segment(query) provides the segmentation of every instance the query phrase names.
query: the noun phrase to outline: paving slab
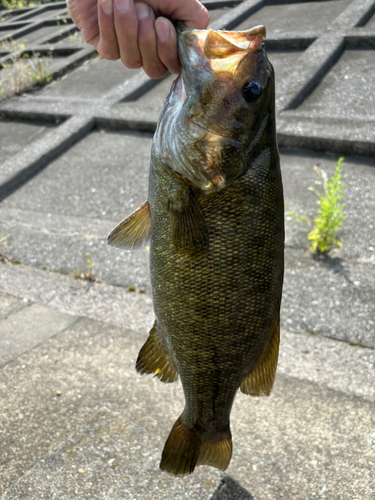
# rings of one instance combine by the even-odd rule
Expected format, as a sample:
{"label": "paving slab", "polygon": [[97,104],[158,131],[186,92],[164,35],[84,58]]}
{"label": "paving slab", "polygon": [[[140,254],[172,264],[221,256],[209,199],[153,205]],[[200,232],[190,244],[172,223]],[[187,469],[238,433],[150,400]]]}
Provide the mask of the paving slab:
{"label": "paving slab", "polygon": [[[87,272],[89,257],[92,262],[94,276],[109,283],[126,287],[134,286],[143,290],[150,290],[147,250],[121,251],[107,246],[106,237],[114,226],[146,199],[151,136],[147,134],[113,132],[101,134],[94,131],[47,167],[44,171],[2,203],[0,211],[0,224],[4,233],[8,235],[6,255],[13,260],[68,273]],[[343,242],[343,248],[332,253],[331,257],[316,260],[310,253],[307,236],[312,227],[287,217],[286,234],[286,267],[282,314],[282,324],[300,331],[307,331],[375,348],[375,307],[372,299],[374,295],[375,231],[373,216],[375,208],[375,167],[374,161],[348,157],[343,165],[343,179],[345,186],[346,219],[339,236]],[[281,156],[287,209],[299,215],[305,214],[313,221],[318,199],[308,188],[318,179],[312,168],[316,165],[332,176],[338,157],[285,151]],[[58,181],[60,186],[57,194],[55,187]]]}
{"label": "paving slab", "polygon": [[[38,307],[58,308],[62,313],[88,317],[19,355],[0,369],[0,423],[2,490],[14,484],[8,495],[32,495],[36,498],[51,497],[51,485],[40,474],[56,477],[56,496],[74,497],[73,482],[79,485],[81,497],[115,498],[117,486],[126,484],[126,465],[120,463],[121,476],[108,463],[98,466],[105,450],[99,440],[104,436],[117,453],[116,442],[125,447],[129,433],[122,438],[112,418],[116,411],[125,429],[143,437],[145,446],[156,443],[150,454],[156,466],[163,442],[183,404],[180,385],[164,386],[154,379],[137,377],[133,364],[153,320],[147,265],[148,251],[122,252],[105,246],[106,234],[146,196],[151,135],[122,132],[126,129],[152,132],[173,76],[155,84],[116,63],[96,58],[84,64],[95,53],[68,35],[73,25],[56,26],[56,16],[63,11],[41,8],[27,9],[11,25],[1,24],[0,37],[8,30],[27,42],[76,47],[77,54],[56,59],[55,82],[46,88],[0,103],[2,117],[20,120],[24,133],[12,132],[11,121],[6,121],[0,172],[0,234],[9,236],[0,249],[8,257],[35,266],[0,264],[0,325],[9,324],[10,319],[31,311],[38,322]],[[267,52],[275,67],[279,144],[299,151],[281,153],[287,208],[313,219],[317,199],[306,189],[314,183],[313,165],[332,173],[338,156],[346,155],[343,173],[345,185],[346,220],[340,235],[344,247],[316,260],[309,254],[307,234],[311,228],[287,218],[286,271],[282,315],[282,339],[277,380],[273,395],[264,401],[238,396],[233,413],[234,456],[228,473],[212,484],[210,499],[274,498],[367,500],[375,495],[374,468],[375,330],[374,292],[375,232],[373,227],[375,130],[372,97],[374,93],[374,9],[373,0],[338,0],[271,3],[258,0],[247,0],[236,5],[225,2],[211,4],[211,26],[215,29],[267,24]],[[80,280],[41,268],[67,272],[87,272],[89,258],[94,264],[91,272],[106,283]],[[157,485],[157,475],[140,451],[133,469],[146,472],[146,481]],[[93,415],[104,405],[109,409],[102,419],[113,429],[114,441],[103,428],[94,428]],[[74,457],[78,468],[72,473],[63,447],[75,441],[80,447]],[[38,126],[57,121],[66,123],[44,132]],[[334,156],[307,153],[301,149],[335,152]],[[104,493],[94,481],[98,478],[109,486]],[[89,435],[98,452],[83,440]],[[91,471],[77,463],[94,464]],[[128,292],[129,285],[145,293]],[[12,336],[8,346],[18,344]]]}
{"label": "paving slab", "polygon": [[[375,114],[375,96],[373,90],[373,76],[375,72],[375,49],[358,49],[346,49],[339,59],[322,81],[302,104],[299,110],[308,113],[312,116],[316,115],[335,116],[345,118],[353,115],[358,115],[361,119],[374,118]],[[332,94],[336,94],[336,98],[332,99]]]}
{"label": "paving slab", "polygon": [[[1,283],[0,290],[26,301],[39,303],[81,316],[129,329],[143,336],[148,332],[154,320],[150,293],[143,294],[129,291],[121,287],[112,286],[105,283],[76,280],[69,276],[48,272],[27,266],[12,266],[3,264],[0,268]],[[375,353],[373,349],[350,345],[344,342],[326,338],[322,335],[303,332],[285,322],[280,350],[278,373],[288,375],[310,381],[350,395],[354,395],[375,402],[375,382],[374,377]]]}
{"label": "paving slab", "polygon": [[4,365],[35,346],[40,344],[57,333],[69,327],[76,322],[79,318],[75,316],[44,305],[36,304],[32,304],[8,316],[4,319],[0,320],[0,366]]}
{"label": "paving slab", "polygon": [[117,413],[102,408],[90,422],[82,426],[50,455],[36,466],[1,497],[2,500],[57,498],[62,500],[79,499],[127,500],[170,499],[180,500],[184,499],[199,500],[211,498],[219,480],[219,472],[206,468],[189,477],[175,478],[160,471],[158,466],[159,460],[159,451],[162,445],[161,440],[138,425],[129,421],[125,412]]}
{"label": "paving slab", "polygon": [[[153,457],[156,465],[161,446],[183,405],[183,398],[180,384],[163,384],[151,377],[141,377],[134,371],[134,363],[139,349],[147,336],[96,321],[83,319],[71,327],[24,354],[1,369],[1,449],[5,451],[2,456],[2,485],[10,486],[71,435],[77,427],[91,419],[92,414],[104,405],[113,411],[120,411],[126,420],[133,422],[157,436],[160,443]],[[230,476],[257,498],[277,498],[280,492],[288,498],[304,499],[309,498],[332,498],[333,494],[342,499],[370,498],[373,479],[374,402],[355,396],[330,389],[324,384],[279,373],[272,396],[263,400],[237,395],[232,416],[234,451],[232,464],[228,470]],[[96,451],[88,445],[75,457],[84,471],[91,467],[95,473]],[[54,473],[67,478],[67,485],[71,484],[69,463],[65,469],[64,458],[59,451],[46,466],[50,463],[52,474],[56,463],[63,466]],[[31,472],[24,480],[39,484],[38,494],[44,490],[49,498],[51,480],[43,483]],[[101,470],[100,481],[111,479],[114,489],[124,475],[113,477],[112,468],[107,471]],[[140,454],[138,458],[138,466],[141,471],[150,462],[148,457]],[[101,498],[90,472],[92,498]],[[299,358],[295,354],[289,360],[292,364]],[[82,436],[91,433],[88,425]],[[64,494],[63,486],[55,491]],[[145,481],[152,480],[153,475],[145,477]],[[116,444],[117,431],[113,429]],[[211,470],[206,468],[205,475]]]}
{"label": "paving slab", "polygon": [[0,320],[6,319],[10,315],[27,306],[28,300],[27,298],[22,299],[2,292],[0,294]]}
{"label": "paving slab", "polygon": [[313,1],[287,3],[281,2],[277,5],[266,5],[240,23],[235,28],[238,30],[244,30],[250,27],[262,24],[266,26],[267,32],[267,37],[274,37],[281,33],[291,35],[295,32],[299,33],[308,32],[318,34],[323,33],[329,24],[351,3],[350,0],[328,0],[320,2],[311,2]]}
{"label": "paving slab", "polygon": [[34,141],[42,138],[51,128],[54,124],[48,123],[28,122],[17,120],[0,120],[0,162],[2,163],[7,159],[15,155]]}
{"label": "paving slab", "polygon": [[126,68],[122,65],[121,61],[110,61],[96,56],[94,60],[88,61],[82,66],[58,80],[46,86],[39,94],[48,97],[54,97],[65,98],[69,97],[78,98],[76,97],[85,98],[89,97],[92,99],[101,98],[104,93],[109,91],[113,88],[134,76],[134,71]]}

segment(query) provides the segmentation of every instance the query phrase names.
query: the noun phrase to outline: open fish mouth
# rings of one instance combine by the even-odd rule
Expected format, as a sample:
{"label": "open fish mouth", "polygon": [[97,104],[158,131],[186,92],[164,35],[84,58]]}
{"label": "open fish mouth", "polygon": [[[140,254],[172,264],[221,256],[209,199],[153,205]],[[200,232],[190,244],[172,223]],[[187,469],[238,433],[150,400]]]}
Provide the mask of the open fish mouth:
{"label": "open fish mouth", "polygon": [[[206,69],[210,69],[216,76],[221,73],[226,73],[235,74],[243,57],[249,54],[255,54],[263,48],[263,40],[266,35],[266,31],[264,26],[260,25],[249,30],[236,32],[232,31],[228,31],[198,30],[179,27],[180,35],[180,43],[179,47],[181,63],[184,69],[184,64],[195,62],[203,65],[205,62]],[[196,57],[193,56],[192,51],[195,52]]]}

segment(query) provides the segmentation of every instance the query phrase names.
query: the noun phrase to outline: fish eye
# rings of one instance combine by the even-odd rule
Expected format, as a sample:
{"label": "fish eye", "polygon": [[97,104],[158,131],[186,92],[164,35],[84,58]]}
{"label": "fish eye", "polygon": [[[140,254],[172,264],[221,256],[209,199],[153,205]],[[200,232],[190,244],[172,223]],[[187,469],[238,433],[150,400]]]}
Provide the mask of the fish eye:
{"label": "fish eye", "polygon": [[260,96],[262,91],[262,88],[260,84],[256,81],[252,81],[245,84],[242,89],[242,93],[244,98],[247,102],[252,103],[256,101]]}

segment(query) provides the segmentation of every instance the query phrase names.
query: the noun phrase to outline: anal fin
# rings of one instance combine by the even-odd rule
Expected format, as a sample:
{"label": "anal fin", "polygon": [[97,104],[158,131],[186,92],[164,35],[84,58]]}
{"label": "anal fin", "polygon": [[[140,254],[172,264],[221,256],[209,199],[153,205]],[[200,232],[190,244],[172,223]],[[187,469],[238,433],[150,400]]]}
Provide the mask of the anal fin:
{"label": "anal fin", "polygon": [[251,373],[242,382],[240,386],[241,392],[254,396],[269,396],[273,387],[276,371],[278,358],[280,331],[279,316],[271,328],[267,341],[257,362]]}
{"label": "anal fin", "polygon": [[136,371],[142,374],[152,374],[157,377],[163,382],[167,383],[174,382],[178,377],[178,373],[169,355],[163,347],[155,322],[149,334],[149,336],[146,342],[140,350],[136,363]]}
{"label": "anal fin", "polygon": [[151,231],[151,215],[148,201],[146,201],[137,209],[118,225],[109,235],[107,241],[109,245],[120,248],[131,249],[142,246],[149,239]]}

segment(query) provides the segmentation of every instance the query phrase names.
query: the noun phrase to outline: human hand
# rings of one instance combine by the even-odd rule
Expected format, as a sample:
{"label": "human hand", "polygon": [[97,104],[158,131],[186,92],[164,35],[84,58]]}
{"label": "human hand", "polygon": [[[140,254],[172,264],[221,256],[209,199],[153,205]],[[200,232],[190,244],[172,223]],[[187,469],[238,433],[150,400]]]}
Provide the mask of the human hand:
{"label": "human hand", "polygon": [[142,67],[149,77],[156,79],[161,78],[169,71],[175,74],[180,73],[180,63],[178,58],[176,32],[171,20],[179,20],[184,22],[188,28],[205,29],[209,21],[209,13],[198,0],[146,0],[134,3],[134,0],[67,0],[67,6],[72,20],[81,31],[85,42],[93,45],[102,57],[113,60],[120,59],[127,68],[134,69]]}

